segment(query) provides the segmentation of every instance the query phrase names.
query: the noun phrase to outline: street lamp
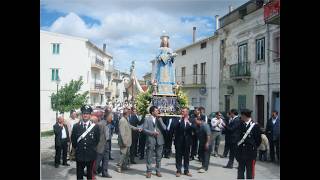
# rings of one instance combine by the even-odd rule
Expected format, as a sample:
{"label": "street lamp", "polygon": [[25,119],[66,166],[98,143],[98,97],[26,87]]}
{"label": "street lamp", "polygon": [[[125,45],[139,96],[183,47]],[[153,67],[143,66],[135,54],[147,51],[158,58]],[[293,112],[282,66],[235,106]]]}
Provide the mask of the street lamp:
{"label": "street lamp", "polygon": [[[57,91],[57,103],[59,102],[58,99],[58,89],[60,82],[61,81],[59,77],[56,79]],[[56,112],[56,120],[58,117],[58,109]],[[56,103],[57,108],[58,106]]]}

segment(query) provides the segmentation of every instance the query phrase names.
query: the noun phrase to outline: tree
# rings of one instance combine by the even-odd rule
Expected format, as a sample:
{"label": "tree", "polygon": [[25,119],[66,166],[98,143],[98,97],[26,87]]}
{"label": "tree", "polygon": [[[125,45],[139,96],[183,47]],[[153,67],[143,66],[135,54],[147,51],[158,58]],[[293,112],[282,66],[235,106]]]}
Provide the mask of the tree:
{"label": "tree", "polygon": [[72,110],[77,109],[84,105],[87,102],[88,98],[87,96],[89,92],[87,91],[82,94],[79,93],[80,89],[83,84],[82,76],[77,80],[72,80],[68,83],[63,86],[58,92],[59,93],[52,93],[51,98],[52,105],[52,109],[55,111],[64,112],[68,112]]}

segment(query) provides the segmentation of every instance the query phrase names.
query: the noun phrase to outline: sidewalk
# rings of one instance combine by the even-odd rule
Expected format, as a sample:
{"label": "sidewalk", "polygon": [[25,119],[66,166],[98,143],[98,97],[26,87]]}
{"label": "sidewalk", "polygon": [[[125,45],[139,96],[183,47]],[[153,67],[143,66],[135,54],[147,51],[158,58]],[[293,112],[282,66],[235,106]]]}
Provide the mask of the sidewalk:
{"label": "sidewalk", "polygon": [[[67,163],[71,164],[69,167],[61,166],[58,168],[54,168],[54,156],[55,152],[54,145],[54,136],[41,138],[41,174],[42,180],[56,180],[69,179],[76,180],[76,163],[72,161]],[[190,171],[194,177],[181,176],[180,179],[197,180],[211,180],[236,179],[237,175],[237,168],[230,169],[226,169],[221,167],[227,164],[228,158],[224,158],[216,157],[211,156],[209,170],[205,173],[199,174],[196,169],[202,165],[196,160],[190,162]],[[115,171],[116,164],[119,160],[119,148],[117,142],[117,137],[115,134],[112,139],[112,156],[115,160],[109,162],[109,172],[113,179],[128,179],[132,180],[145,179],[145,171],[146,169],[145,160],[139,160],[137,157],[136,160],[137,164],[130,165],[130,170],[125,171],[121,174]],[[256,179],[280,179],[280,166],[276,164],[268,162],[264,162],[256,161]],[[171,157],[170,159],[162,158],[161,165],[161,172],[164,180],[178,179],[175,175],[176,168],[175,167],[175,158]],[[221,141],[219,153],[223,152],[224,145],[224,141]],[[107,179],[98,175],[95,179]],[[234,167],[237,167],[237,163],[235,159]],[[159,177],[154,176],[150,177],[158,179]]]}

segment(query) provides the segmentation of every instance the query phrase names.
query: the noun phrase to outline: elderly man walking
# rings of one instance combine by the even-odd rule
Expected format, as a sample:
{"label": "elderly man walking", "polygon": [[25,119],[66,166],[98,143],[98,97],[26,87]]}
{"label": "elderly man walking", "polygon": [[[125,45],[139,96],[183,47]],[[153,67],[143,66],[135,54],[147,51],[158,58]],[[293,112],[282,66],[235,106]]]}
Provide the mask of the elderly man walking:
{"label": "elderly man walking", "polygon": [[130,147],[132,143],[132,130],[140,130],[141,132],[141,129],[130,125],[128,121],[129,113],[129,111],[126,107],[123,111],[123,116],[119,121],[119,128],[118,139],[118,143],[120,147],[120,160],[118,164],[118,166],[116,170],[117,172],[122,173],[122,170],[128,169],[129,167],[129,153]]}

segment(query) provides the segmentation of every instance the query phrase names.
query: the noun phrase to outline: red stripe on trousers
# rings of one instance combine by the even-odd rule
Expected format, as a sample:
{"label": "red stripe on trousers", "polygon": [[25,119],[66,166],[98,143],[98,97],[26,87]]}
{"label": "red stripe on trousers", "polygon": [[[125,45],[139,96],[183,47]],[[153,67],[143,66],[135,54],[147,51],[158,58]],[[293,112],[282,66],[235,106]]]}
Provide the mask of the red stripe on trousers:
{"label": "red stripe on trousers", "polygon": [[255,171],[255,160],[253,160],[252,163],[252,179],[254,179]]}
{"label": "red stripe on trousers", "polygon": [[92,173],[92,180],[96,179],[95,178],[95,171],[94,173],[95,167],[95,161],[96,163],[95,159],[92,163],[91,171]]}

